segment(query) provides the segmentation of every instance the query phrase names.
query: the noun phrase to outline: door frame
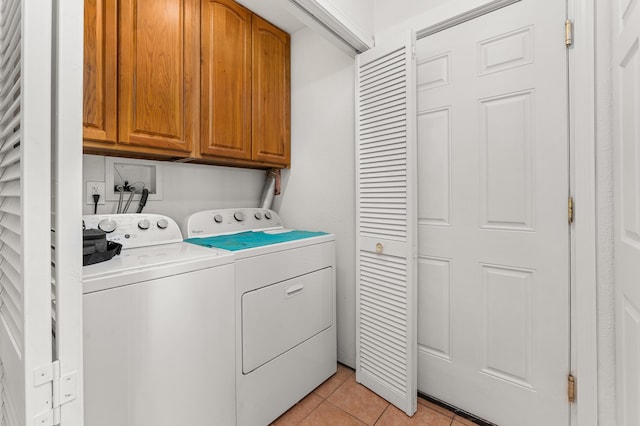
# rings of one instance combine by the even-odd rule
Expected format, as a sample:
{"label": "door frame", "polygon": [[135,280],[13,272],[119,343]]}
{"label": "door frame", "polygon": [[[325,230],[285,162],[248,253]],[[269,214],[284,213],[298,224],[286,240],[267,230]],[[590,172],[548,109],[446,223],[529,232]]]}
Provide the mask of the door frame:
{"label": "door frame", "polygon": [[571,370],[576,377],[576,403],[572,407],[572,425],[598,425],[597,332],[596,209],[596,119],[595,90],[596,86],[595,63],[595,0],[568,0],[568,15],[574,23],[574,45],[568,49],[569,59],[569,110],[571,191],[576,202],[577,210],[571,236]]}
{"label": "door frame", "polygon": [[[596,208],[596,149],[595,58],[596,37],[595,32],[595,5],[597,0],[567,0],[567,15],[574,23],[573,37],[575,41],[568,51],[569,103],[568,107],[570,160],[569,168],[570,178],[570,193],[574,198],[577,208],[574,221],[571,226],[570,291],[570,371],[576,378],[576,403],[571,406],[571,425],[596,426],[598,422],[597,331]],[[450,23],[460,23],[477,16],[483,11],[493,10],[520,0],[469,0],[464,4],[447,4],[411,20],[409,23],[419,35]]]}

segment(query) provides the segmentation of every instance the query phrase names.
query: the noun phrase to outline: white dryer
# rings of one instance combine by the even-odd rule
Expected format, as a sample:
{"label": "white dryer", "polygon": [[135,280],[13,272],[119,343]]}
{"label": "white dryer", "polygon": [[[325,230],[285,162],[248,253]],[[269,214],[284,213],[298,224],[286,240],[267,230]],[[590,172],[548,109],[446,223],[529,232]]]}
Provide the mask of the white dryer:
{"label": "white dryer", "polygon": [[84,215],[84,223],[87,228],[100,228],[108,232],[107,239],[124,244],[121,254],[108,261],[83,267],[85,425],[93,426],[202,426],[235,424],[235,366],[234,257],[230,252],[207,249],[183,242],[181,233],[176,223],[168,217],[152,214]]}
{"label": "white dryer", "polygon": [[192,215],[186,221],[187,241],[203,246],[233,251],[236,258],[236,289],[235,298],[236,320],[236,362],[237,424],[241,426],[256,426],[269,424],[334,373],[337,365],[335,307],[335,237],[329,233],[285,230],[279,216],[271,210],[251,208],[203,211]]}

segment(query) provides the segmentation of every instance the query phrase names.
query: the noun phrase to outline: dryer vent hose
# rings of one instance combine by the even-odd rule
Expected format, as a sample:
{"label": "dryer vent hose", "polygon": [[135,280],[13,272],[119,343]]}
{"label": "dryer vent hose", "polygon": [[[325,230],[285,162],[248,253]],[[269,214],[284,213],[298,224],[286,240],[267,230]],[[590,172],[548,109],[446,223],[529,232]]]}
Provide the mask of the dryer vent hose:
{"label": "dryer vent hose", "polygon": [[279,183],[280,171],[279,169],[269,169],[267,172],[266,178],[261,197],[260,203],[260,207],[266,209],[271,209],[275,195],[278,195],[280,192],[280,187]]}

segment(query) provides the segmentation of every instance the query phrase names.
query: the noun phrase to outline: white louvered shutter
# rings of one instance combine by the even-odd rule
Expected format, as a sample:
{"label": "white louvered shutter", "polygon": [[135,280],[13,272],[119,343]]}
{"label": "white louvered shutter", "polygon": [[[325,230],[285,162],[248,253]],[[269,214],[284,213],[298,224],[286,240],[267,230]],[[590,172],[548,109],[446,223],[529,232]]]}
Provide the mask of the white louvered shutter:
{"label": "white louvered shutter", "polygon": [[83,424],[83,381],[82,370],[83,364],[82,341],[82,263],[80,252],[82,213],[82,140],[83,86],[84,0],[63,0],[56,2],[54,33],[56,45],[54,53],[54,121],[52,174],[54,182],[52,197],[52,278],[55,301],[55,343],[54,362],[58,361],[58,369],[61,383],[73,383],[70,390],[65,388],[60,397],[60,407],[54,410],[55,421],[64,426],[79,426]]}
{"label": "white louvered shutter", "polygon": [[357,153],[356,157],[357,211],[357,363],[356,380],[410,415],[416,412],[417,384],[417,316],[416,227],[415,129],[414,66],[412,42],[408,41],[403,45],[377,47],[357,56]]}
{"label": "white louvered shutter", "polygon": [[45,425],[52,424],[52,384],[47,380],[52,359],[50,263],[50,202],[51,100],[51,36],[52,2],[24,0],[0,0],[0,425],[5,426]]}

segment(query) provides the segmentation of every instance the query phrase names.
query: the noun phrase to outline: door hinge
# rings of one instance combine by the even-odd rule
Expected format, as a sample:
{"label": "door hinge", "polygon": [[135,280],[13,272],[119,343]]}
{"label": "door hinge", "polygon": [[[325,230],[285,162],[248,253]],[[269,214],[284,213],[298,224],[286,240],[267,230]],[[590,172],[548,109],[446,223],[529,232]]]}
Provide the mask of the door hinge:
{"label": "door hinge", "polygon": [[568,401],[573,404],[576,400],[576,398],[575,377],[571,374],[569,374],[568,377]]}
{"label": "door hinge", "polygon": [[568,201],[568,223],[571,224],[573,223],[574,219],[574,201],[572,196],[569,196]]}
{"label": "door hinge", "polygon": [[573,22],[569,19],[568,18],[565,22],[565,43],[566,47],[572,46],[573,44],[573,32],[574,34]]}
{"label": "door hinge", "polygon": [[60,361],[56,360],[50,364],[40,368],[34,371],[34,387],[38,387],[51,383],[52,386],[51,399],[48,403],[49,409],[35,417],[35,424],[39,426],[56,426],[61,424],[61,406],[75,400],[77,396],[78,386],[78,373],[74,371],[61,377],[61,372]]}

